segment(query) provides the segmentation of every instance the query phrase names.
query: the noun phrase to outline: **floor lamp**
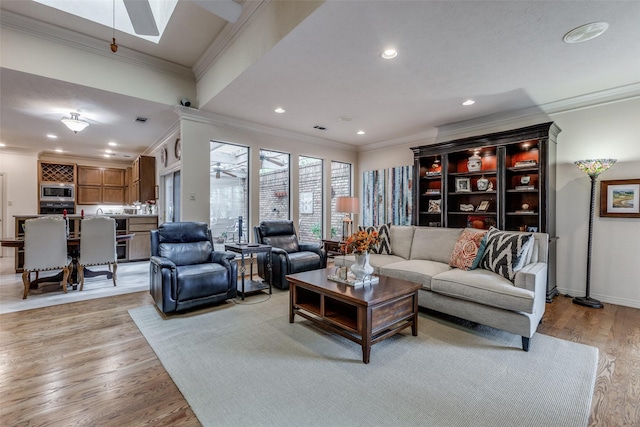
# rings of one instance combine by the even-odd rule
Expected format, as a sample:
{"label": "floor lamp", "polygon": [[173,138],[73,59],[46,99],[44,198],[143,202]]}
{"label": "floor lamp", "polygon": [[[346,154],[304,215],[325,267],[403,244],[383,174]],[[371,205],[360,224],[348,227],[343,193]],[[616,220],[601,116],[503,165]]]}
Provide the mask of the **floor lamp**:
{"label": "floor lamp", "polygon": [[611,167],[616,161],[616,159],[589,159],[573,162],[577,167],[588,174],[591,180],[591,189],[589,219],[588,240],[587,263],[586,286],[586,293],[585,297],[577,297],[573,298],[573,303],[593,308],[603,308],[603,304],[598,300],[590,298],[591,255],[592,251],[593,222],[596,185],[597,176]]}
{"label": "floor lamp", "polygon": [[346,241],[349,236],[351,232],[350,228],[352,223],[351,214],[358,213],[359,209],[359,201],[357,197],[341,197],[336,197],[336,212],[345,214],[343,220],[342,241]]}

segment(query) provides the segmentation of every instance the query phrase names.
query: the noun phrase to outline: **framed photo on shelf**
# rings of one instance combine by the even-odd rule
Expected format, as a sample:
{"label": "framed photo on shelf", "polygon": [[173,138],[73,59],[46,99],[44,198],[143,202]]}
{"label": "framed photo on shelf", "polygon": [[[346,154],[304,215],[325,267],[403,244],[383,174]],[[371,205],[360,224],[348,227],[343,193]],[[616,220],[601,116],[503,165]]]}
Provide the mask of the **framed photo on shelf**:
{"label": "framed photo on shelf", "polygon": [[470,179],[471,178],[457,177],[455,179],[455,191],[458,192],[471,192],[471,188]]}
{"label": "framed photo on shelf", "polygon": [[476,209],[476,212],[487,212],[489,209],[490,205],[490,201],[488,200],[484,200],[480,202]]}
{"label": "framed photo on shelf", "polygon": [[600,217],[640,218],[640,179],[629,179],[627,180],[613,180],[601,181],[600,204]]}

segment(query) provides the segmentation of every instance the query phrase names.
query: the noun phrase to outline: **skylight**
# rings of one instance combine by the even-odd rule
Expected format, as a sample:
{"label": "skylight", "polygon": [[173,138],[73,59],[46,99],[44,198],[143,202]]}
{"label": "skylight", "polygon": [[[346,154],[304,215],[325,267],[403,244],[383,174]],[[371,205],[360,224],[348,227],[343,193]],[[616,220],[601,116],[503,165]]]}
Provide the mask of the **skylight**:
{"label": "skylight", "polygon": [[105,26],[112,29],[114,25],[114,3],[115,5],[115,26],[116,30],[150,41],[157,44],[160,40],[178,1],[179,0],[147,0],[151,8],[159,32],[159,36],[148,36],[136,34],[124,4],[122,0],[60,1],[62,0],[33,0],[39,3],[56,9]]}

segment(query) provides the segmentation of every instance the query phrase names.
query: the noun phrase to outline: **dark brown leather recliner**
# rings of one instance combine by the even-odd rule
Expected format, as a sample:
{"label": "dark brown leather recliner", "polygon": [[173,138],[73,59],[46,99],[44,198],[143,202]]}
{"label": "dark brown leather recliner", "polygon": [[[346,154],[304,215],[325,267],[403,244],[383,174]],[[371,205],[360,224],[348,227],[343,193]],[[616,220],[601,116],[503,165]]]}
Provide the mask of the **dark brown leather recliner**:
{"label": "dark brown leather recliner", "polygon": [[202,222],[163,223],[158,230],[151,230],[150,287],[150,292],[160,310],[165,313],[185,310],[208,304],[218,303],[237,296],[237,266],[234,253],[228,252],[214,251],[209,226]]}
{"label": "dark brown leather recliner", "polygon": [[[254,228],[254,234],[256,243],[271,245],[273,286],[282,289],[289,289],[289,284],[285,277],[287,275],[326,267],[327,261],[325,251],[319,243],[307,243],[298,241],[293,221],[287,220],[271,220],[262,222]],[[258,261],[258,273],[263,280],[269,281],[266,254],[261,253],[257,255]]]}

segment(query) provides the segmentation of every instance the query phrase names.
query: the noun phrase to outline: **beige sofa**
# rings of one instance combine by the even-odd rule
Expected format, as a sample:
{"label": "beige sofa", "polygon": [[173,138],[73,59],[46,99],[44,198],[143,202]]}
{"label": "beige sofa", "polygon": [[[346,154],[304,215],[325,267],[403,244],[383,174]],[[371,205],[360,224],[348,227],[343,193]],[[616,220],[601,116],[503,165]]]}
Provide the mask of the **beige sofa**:
{"label": "beige sofa", "polygon": [[[463,229],[403,226],[390,226],[391,254],[370,254],[370,264],[376,269],[373,273],[403,279],[423,284],[419,296],[419,306],[507,331],[522,336],[522,349],[528,352],[530,339],[535,333],[545,311],[547,278],[548,235],[544,233],[533,233],[534,241],[531,249],[531,260],[518,271],[512,281],[487,269],[462,270],[449,265],[451,255]],[[335,257],[335,264],[350,266],[354,261],[354,256]]]}

